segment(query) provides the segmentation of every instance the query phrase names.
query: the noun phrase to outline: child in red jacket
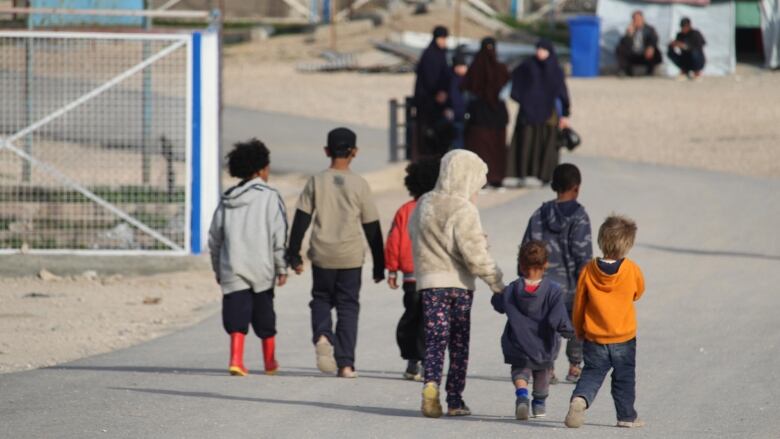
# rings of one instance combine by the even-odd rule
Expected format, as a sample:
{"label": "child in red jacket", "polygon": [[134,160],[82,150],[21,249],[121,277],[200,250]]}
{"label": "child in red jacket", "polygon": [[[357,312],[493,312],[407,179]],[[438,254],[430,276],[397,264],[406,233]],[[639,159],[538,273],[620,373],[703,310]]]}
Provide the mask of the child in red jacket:
{"label": "child in red jacket", "polygon": [[385,264],[389,274],[388,283],[391,289],[398,289],[398,271],[402,271],[404,296],[403,301],[405,310],[398,324],[396,336],[401,355],[408,362],[406,370],[403,375],[406,380],[422,381],[420,361],[424,358],[425,344],[421,295],[416,290],[412,252],[412,245],[407,227],[409,218],[414,210],[419,197],[433,189],[438,178],[440,159],[424,159],[408,166],[406,170],[405,185],[413,199],[401,206],[394,217],[385,248]]}

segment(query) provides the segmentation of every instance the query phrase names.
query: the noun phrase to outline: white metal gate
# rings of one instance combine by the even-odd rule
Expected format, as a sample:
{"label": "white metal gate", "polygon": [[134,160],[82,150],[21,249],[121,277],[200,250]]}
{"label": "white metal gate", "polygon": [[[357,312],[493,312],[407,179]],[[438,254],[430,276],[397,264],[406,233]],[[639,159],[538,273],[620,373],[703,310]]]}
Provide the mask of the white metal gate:
{"label": "white metal gate", "polygon": [[130,34],[0,31],[0,252],[34,251],[45,252],[187,252],[190,248],[192,109],[192,34]]}

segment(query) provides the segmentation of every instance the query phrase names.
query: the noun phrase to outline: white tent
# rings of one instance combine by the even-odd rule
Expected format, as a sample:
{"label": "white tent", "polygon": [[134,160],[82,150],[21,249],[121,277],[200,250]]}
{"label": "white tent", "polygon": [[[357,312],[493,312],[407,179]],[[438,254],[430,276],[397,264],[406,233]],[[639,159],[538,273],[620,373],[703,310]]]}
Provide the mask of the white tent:
{"label": "white tent", "polygon": [[761,27],[763,39],[766,67],[774,69],[780,67],[780,0],[761,0],[759,4],[761,9]]}
{"label": "white tent", "polygon": [[[598,0],[597,13],[601,20],[601,66],[608,68],[616,68],[615,49],[630,22],[632,12],[638,10],[642,11],[646,21],[656,29],[659,37],[659,48],[664,54],[664,64],[658,69],[666,75],[675,75],[680,72],[666,57],[667,45],[676,35],[679,30],[679,22],[684,17],[690,18],[694,27],[702,33],[707,43],[704,49],[707,62],[704,71],[704,75],[726,75],[734,72],[736,65],[735,30],[736,11],[734,0],[714,0],[708,4],[698,5],[675,3],[654,3],[620,0]],[[762,0],[766,2],[773,2],[777,4],[778,0]]]}

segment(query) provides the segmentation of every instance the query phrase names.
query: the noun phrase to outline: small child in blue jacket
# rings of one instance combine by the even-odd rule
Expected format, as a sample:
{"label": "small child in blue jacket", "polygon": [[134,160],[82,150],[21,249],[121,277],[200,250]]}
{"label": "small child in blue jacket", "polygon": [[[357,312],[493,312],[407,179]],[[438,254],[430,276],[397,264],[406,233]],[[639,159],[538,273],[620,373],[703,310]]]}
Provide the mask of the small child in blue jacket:
{"label": "small child in blue jacket", "polygon": [[549,392],[551,370],[559,347],[559,334],[569,338],[573,336],[573,329],[565,306],[563,292],[558,284],[544,277],[548,256],[545,243],[537,240],[530,240],[520,247],[518,259],[519,267],[522,277],[511,283],[501,292],[493,295],[491,302],[496,311],[506,315],[508,320],[501,338],[501,342],[505,363],[511,364],[511,376],[516,389],[515,415],[517,420],[527,420],[529,416],[528,384],[533,376],[533,399],[531,410],[534,417],[542,417],[546,415],[545,402]]}

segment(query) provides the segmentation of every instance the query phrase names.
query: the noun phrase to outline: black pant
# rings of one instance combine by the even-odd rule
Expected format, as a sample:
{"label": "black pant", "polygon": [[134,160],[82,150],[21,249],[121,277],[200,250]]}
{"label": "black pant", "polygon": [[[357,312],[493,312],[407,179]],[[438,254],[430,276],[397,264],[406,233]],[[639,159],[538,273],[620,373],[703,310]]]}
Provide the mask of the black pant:
{"label": "black pant", "polygon": [[633,76],[633,66],[638,65],[644,66],[647,75],[652,75],[656,66],[662,62],[662,57],[657,47],[654,47],[654,53],[652,58],[648,60],[644,55],[644,53],[638,54],[634,53],[632,49],[632,40],[628,37],[624,37],[618,45],[616,51],[616,56],[620,69],[624,71],[628,76]]}
{"label": "black pant", "polygon": [[700,50],[682,50],[679,54],[670,47],[667,56],[685,75],[691,72],[699,72],[704,68],[705,62],[704,53]]}
{"label": "black pant", "polygon": [[227,333],[239,332],[247,335],[250,322],[256,335],[263,339],[276,336],[276,317],[273,304],[274,292],[273,288],[256,294],[250,289],[233,292],[223,296],[222,309],[223,326]]}
{"label": "black pant", "polygon": [[[312,268],[313,278],[312,299],[310,303],[313,335],[313,342],[316,343],[321,336],[325,336],[334,345],[335,357],[338,367],[354,367],[356,345],[358,326],[358,316],[360,308],[359,299],[359,293],[361,285],[361,268],[345,269],[326,269],[314,266]],[[336,307],[337,319],[334,335],[331,311]]]}
{"label": "black pant", "polygon": [[414,361],[420,361],[424,358],[425,350],[425,342],[424,323],[422,304],[422,297],[420,293],[416,291],[416,282],[403,282],[403,288],[404,294],[403,298],[404,312],[397,326],[396,337],[398,345],[400,349],[402,358]]}

